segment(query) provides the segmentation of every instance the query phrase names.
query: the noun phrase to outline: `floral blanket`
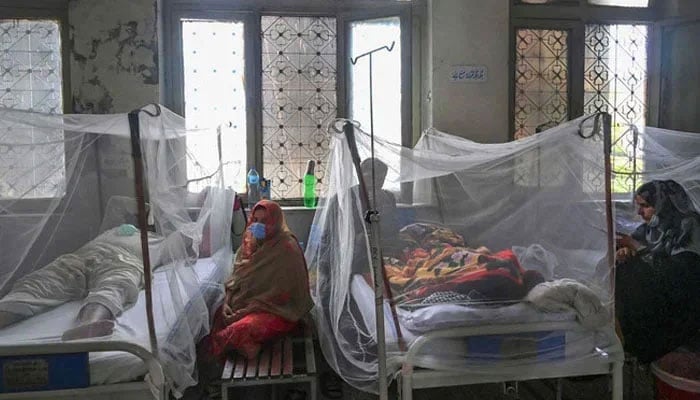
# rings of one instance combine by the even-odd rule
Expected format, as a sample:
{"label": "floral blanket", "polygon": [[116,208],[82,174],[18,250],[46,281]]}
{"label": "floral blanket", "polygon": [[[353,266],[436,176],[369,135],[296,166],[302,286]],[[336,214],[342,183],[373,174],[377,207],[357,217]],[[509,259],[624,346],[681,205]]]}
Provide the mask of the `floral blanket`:
{"label": "floral blanket", "polygon": [[385,269],[395,300],[400,303],[417,303],[451,301],[487,304],[521,300],[533,286],[544,281],[541,275],[534,271],[524,271],[513,252],[509,249],[494,253],[485,247],[474,248],[467,246],[462,236],[447,228],[430,224],[412,224],[403,228],[400,233],[400,238],[406,245],[403,256],[399,258],[385,258]]}

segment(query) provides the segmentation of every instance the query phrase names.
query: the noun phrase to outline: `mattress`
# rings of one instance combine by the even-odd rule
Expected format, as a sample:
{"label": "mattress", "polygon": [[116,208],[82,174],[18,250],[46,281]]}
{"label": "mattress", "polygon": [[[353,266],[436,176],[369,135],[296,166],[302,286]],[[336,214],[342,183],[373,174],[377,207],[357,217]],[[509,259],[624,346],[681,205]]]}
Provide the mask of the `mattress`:
{"label": "mattress", "polygon": [[[550,331],[521,334],[515,332],[510,334],[434,340],[425,345],[415,359],[415,366],[437,369],[467,368],[470,364],[475,366],[490,362],[521,364],[531,362],[578,359],[590,356],[606,356],[617,349],[614,330],[610,327],[594,331]],[[451,304],[437,304],[411,310],[399,308],[397,311],[401,332],[405,341],[409,346],[417,337],[430,331],[461,327],[507,324],[523,324],[539,322],[574,322],[577,315],[573,312],[542,313],[523,301],[515,304],[499,307],[479,307]],[[351,289],[353,298],[361,312],[364,324],[370,333],[376,338],[374,298],[373,290],[361,275],[355,275],[352,280]],[[390,351],[396,349],[397,333],[389,305],[385,301],[384,310],[386,336]],[[530,356],[526,361],[524,355]]]}
{"label": "mattress", "polygon": [[[167,265],[159,268],[153,273],[153,306],[157,336],[160,344],[166,342],[181,329],[196,330],[191,334],[198,335],[205,333],[207,326],[192,326],[191,321],[198,319],[174,311],[184,309],[186,313],[202,309],[191,306],[191,295],[183,288],[196,286],[210,310],[221,297],[222,285],[226,272],[223,265],[217,265],[214,258],[201,258],[191,267],[195,274],[186,274],[196,282],[185,285],[180,278],[174,279],[173,268]],[[73,326],[73,322],[81,305],[79,300],[65,304],[4,329],[0,337],[0,345],[60,342],[62,333]],[[99,352],[90,354],[90,385],[101,385],[132,381],[145,375],[147,370],[140,358],[129,353],[121,352]],[[150,348],[145,307],[145,291],[142,290],[135,305],[127,310],[117,319],[114,332],[108,340],[122,340],[138,344],[147,349]]]}

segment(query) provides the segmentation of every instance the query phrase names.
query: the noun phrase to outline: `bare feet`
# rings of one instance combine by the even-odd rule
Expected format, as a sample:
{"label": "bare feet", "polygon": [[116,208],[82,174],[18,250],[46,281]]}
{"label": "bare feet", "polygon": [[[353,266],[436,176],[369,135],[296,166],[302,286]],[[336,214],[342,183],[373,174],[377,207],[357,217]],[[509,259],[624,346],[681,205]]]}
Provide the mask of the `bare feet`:
{"label": "bare feet", "polygon": [[66,341],[89,338],[107,336],[112,335],[115,323],[113,320],[103,320],[83,324],[82,324],[75,328],[70,329],[64,332],[62,336],[62,340]]}
{"label": "bare feet", "polygon": [[97,303],[88,303],[82,307],[78,314],[78,320],[80,324],[89,323],[104,320],[114,320],[114,317],[112,313],[108,308],[101,304]]}
{"label": "bare feet", "polygon": [[79,323],[77,327],[65,331],[62,337],[64,341],[96,337],[107,336],[113,334],[114,324],[114,317],[112,313],[108,308],[101,304],[95,303],[88,303],[79,311],[77,319]]}
{"label": "bare feet", "polygon": [[20,321],[26,318],[26,317],[21,315],[7,312],[3,311],[0,311],[0,328],[3,328],[10,325]]}

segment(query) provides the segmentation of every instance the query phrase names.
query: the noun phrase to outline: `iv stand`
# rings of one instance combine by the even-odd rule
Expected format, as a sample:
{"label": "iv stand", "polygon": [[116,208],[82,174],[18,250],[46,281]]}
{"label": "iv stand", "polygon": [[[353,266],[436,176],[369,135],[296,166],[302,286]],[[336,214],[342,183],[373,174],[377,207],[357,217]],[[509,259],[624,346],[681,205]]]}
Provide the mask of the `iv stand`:
{"label": "iv stand", "polygon": [[[368,225],[369,239],[371,246],[371,250],[374,280],[377,344],[378,372],[379,394],[380,400],[388,400],[388,389],[386,355],[386,343],[384,321],[383,294],[384,288],[384,271],[380,245],[380,238],[379,225],[380,217],[376,207],[376,186],[374,165],[372,165],[372,203],[369,202],[369,198],[360,167],[359,155],[357,149],[352,124],[346,124],[345,132],[347,136],[360,185],[361,200],[366,211],[365,221]],[[372,61],[372,57],[374,53],[384,50],[391,52],[396,42],[392,41],[391,45],[377,48],[350,59],[352,65],[356,65],[359,59],[369,56],[369,100],[370,122],[371,152],[371,159],[374,160],[374,139]]]}

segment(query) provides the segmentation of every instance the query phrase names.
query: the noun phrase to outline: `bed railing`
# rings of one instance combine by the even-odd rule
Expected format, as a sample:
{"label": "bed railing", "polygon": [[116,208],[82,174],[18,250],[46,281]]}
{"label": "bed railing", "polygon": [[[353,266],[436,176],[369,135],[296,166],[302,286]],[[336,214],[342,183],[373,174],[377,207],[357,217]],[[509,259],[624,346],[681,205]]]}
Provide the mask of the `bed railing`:
{"label": "bed railing", "polygon": [[[141,346],[133,343],[117,340],[110,340],[108,341],[88,341],[45,343],[39,344],[15,344],[8,346],[0,346],[0,356],[24,356],[56,354],[94,352],[123,351],[134,355],[140,358],[148,369],[150,389],[156,400],[166,400],[168,397],[163,369],[161,365],[153,354]],[[41,394],[41,391],[31,393]]]}

